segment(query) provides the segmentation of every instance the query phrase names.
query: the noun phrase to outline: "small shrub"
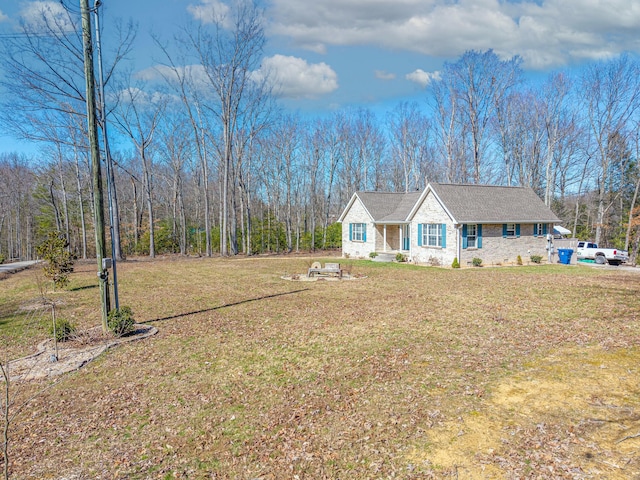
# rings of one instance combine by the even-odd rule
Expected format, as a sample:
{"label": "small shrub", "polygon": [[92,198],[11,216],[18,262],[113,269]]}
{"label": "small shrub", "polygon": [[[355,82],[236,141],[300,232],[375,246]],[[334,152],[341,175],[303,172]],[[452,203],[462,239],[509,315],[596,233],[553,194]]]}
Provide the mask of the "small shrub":
{"label": "small shrub", "polygon": [[53,281],[55,287],[62,288],[67,285],[69,281],[68,276],[73,270],[74,259],[71,253],[67,250],[68,244],[64,235],[60,232],[56,231],[48,232],[47,239],[37,246],[36,251],[38,255],[46,261],[43,268],[45,276]]}
{"label": "small shrub", "polygon": [[374,251],[373,251],[369,253],[369,258],[373,259],[377,257],[378,255],[378,253]]}
{"label": "small shrub", "polygon": [[460,266],[457,256],[453,261],[451,267],[455,269],[456,268],[460,268]]}
{"label": "small shrub", "polygon": [[399,252],[398,252],[395,257],[395,260],[398,262],[405,262],[406,260],[406,259],[405,255]]}
{"label": "small shrub", "polygon": [[522,259],[520,255],[518,255],[517,258],[517,265],[523,265]]}
{"label": "small shrub", "polygon": [[0,253],[0,264],[3,264],[4,263],[6,259],[5,255]]}
{"label": "small shrub", "polygon": [[482,265],[482,259],[478,258],[479,257],[474,257],[472,260],[472,265],[475,267],[481,267]]}
{"label": "small shrub", "polygon": [[68,340],[72,338],[76,331],[76,327],[70,322],[66,319],[61,318],[57,318],[55,322],[55,332],[53,323],[50,327],[50,335],[53,336],[55,335],[55,340],[59,342],[63,342]]}
{"label": "small shrub", "polygon": [[430,256],[428,260],[429,265],[436,267],[441,266],[441,262],[440,261],[437,257]]}
{"label": "small shrub", "polygon": [[538,264],[540,264],[542,260],[542,256],[538,255],[531,255],[530,258],[531,262]]}
{"label": "small shrub", "polygon": [[131,308],[127,306],[124,306],[120,308],[111,310],[108,315],[107,324],[110,331],[116,336],[123,336],[133,331],[135,322]]}

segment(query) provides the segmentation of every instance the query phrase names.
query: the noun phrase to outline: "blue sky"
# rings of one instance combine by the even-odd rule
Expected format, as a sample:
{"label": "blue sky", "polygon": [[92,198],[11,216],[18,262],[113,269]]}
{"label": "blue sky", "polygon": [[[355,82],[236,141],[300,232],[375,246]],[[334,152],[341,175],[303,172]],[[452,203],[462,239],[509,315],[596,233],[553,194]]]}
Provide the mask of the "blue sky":
{"label": "blue sky", "polygon": [[[387,110],[400,100],[422,101],[426,98],[425,89],[432,78],[436,77],[444,61],[454,60],[465,51],[493,49],[503,59],[519,54],[524,60],[523,66],[528,75],[538,75],[558,69],[577,67],[587,62],[613,57],[624,51],[640,53],[640,0],[500,0],[270,0],[265,3],[267,43],[263,63],[275,71],[282,84],[281,101],[286,108],[310,115],[319,114],[350,106],[364,106],[378,112]],[[205,21],[212,12],[227,8],[222,0],[102,0],[104,10],[103,27],[106,42],[115,18],[132,19],[139,27],[133,58],[133,70],[142,76],[149,75],[160,56],[154,50],[149,31],[169,40],[175,31],[190,21]],[[60,7],[60,1],[0,0],[0,34],[14,33],[19,17],[28,21],[35,10],[47,6],[53,10]],[[0,137],[0,151],[30,149],[5,135]],[[79,0],[64,0],[65,4],[77,9]]]}

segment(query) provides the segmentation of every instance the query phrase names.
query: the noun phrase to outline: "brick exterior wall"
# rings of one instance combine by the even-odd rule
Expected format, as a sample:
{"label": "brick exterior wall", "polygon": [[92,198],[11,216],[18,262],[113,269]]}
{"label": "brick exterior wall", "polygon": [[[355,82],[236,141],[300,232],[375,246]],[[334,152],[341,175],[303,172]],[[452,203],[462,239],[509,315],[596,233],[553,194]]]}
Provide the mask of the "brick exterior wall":
{"label": "brick exterior wall", "polygon": [[[456,255],[456,241],[457,233],[452,223],[451,219],[442,206],[435,197],[432,192],[429,192],[423,202],[419,207],[412,220],[411,227],[411,259],[414,263],[446,266],[450,266]],[[426,223],[437,224],[446,223],[446,248],[422,246],[418,246],[418,224],[424,224]]]}
{"label": "brick exterior wall", "polygon": [[[342,223],[342,252],[344,257],[359,258],[368,258],[370,252],[376,251],[376,240],[377,236],[375,226],[371,221],[370,217],[360,200],[357,197],[353,204],[345,216]],[[354,241],[349,241],[349,225],[352,223],[366,223],[366,242]]]}
{"label": "brick exterior wall", "polygon": [[[520,224],[520,238],[503,238],[503,224],[497,224],[495,225],[482,225],[482,248],[475,248],[461,249],[461,254],[460,263],[463,267],[475,257],[479,258],[483,260],[483,264],[488,265],[499,263],[508,264],[515,264],[517,260],[519,254],[524,264],[530,261],[530,255],[542,255],[543,261],[547,261],[547,241],[545,236],[533,237],[534,224]],[[552,231],[552,225],[548,225],[548,231]]]}

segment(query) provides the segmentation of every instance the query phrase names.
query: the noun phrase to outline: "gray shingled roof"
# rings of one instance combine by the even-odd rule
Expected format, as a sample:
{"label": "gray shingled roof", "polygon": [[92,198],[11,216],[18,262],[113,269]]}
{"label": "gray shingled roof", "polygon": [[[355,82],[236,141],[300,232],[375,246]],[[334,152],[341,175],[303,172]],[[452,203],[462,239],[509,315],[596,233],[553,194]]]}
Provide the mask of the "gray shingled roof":
{"label": "gray shingled roof", "polygon": [[421,192],[399,193],[377,192],[357,192],[357,195],[361,200],[373,218],[375,222],[385,222],[389,223],[400,222],[405,222],[410,212],[421,195]]}
{"label": "gray shingled roof", "polygon": [[[484,185],[438,184],[432,182],[431,187],[457,223],[559,223],[560,221],[530,187],[511,187]],[[376,223],[395,223],[406,222],[411,211],[423,192],[398,193],[376,192],[356,192]]]}
{"label": "gray shingled roof", "polygon": [[479,185],[433,184],[430,186],[457,222],[464,223],[555,223],[561,222],[530,187],[514,187]]}

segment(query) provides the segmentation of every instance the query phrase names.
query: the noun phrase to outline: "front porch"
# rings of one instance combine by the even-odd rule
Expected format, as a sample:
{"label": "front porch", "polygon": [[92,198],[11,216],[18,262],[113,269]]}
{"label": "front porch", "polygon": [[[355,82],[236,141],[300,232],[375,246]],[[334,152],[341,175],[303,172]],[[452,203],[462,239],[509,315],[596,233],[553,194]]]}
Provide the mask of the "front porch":
{"label": "front porch", "polygon": [[410,249],[410,224],[375,224],[375,252],[379,255],[393,255],[393,259],[398,252],[408,256]]}

